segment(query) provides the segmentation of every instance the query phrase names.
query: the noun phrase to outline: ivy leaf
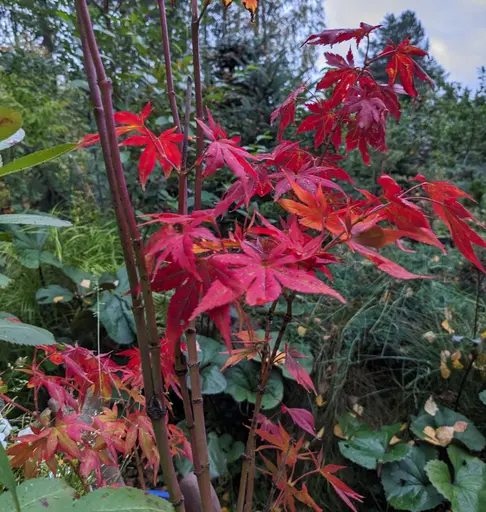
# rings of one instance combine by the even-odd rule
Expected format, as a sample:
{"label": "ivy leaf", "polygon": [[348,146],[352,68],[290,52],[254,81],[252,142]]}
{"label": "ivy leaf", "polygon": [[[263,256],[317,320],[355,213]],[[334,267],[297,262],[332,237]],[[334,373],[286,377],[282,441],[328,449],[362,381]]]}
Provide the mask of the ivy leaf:
{"label": "ivy leaf", "polygon": [[[253,404],[255,403],[258,389],[259,377],[259,368],[258,364],[252,361],[242,361],[238,366],[230,368],[225,373],[228,385],[225,392],[229,394],[238,402],[247,401]],[[262,404],[262,409],[271,409],[277,406],[283,398],[283,384],[280,374],[273,370],[267,384],[265,393],[263,397]]]}
{"label": "ivy leaf", "polygon": [[401,423],[389,426],[383,426],[379,431],[363,430],[358,431],[351,439],[339,442],[339,447],[342,455],[354,462],[368,469],[376,469],[378,463],[392,462],[400,460],[406,457],[409,452],[409,446],[402,443],[389,447],[390,442],[393,437],[401,428]]}
{"label": "ivy leaf", "polygon": [[444,461],[438,460],[433,460],[428,462],[425,469],[430,480],[435,487],[447,500],[451,502],[453,512],[480,512],[483,508],[484,503],[480,506],[480,496],[486,485],[486,464],[477,458],[470,455],[457,446],[451,445],[447,450],[450,459],[454,470],[454,476],[451,476],[448,466]]}
{"label": "ivy leaf", "polygon": [[427,434],[423,432],[428,426],[435,430],[444,427],[454,427],[457,422],[465,422],[467,425],[463,432],[455,430],[453,433],[453,438],[459,440],[469,449],[475,451],[480,451],[486,446],[486,440],[481,433],[468,418],[450,409],[444,407],[438,404],[438,409],[433,417],[425,411],[419,416],[412,416],[411,431],[418,437],[422,439],[427,439]]}
{"label": "ivy leaf", "polygon": [[442,502],[443,498],[437,491],[429,480],[425,471],[425,467],[428,462],[437,458],[437,451],[433,446],[424,445],[419,447],[415,446],[411,447],[409,455],[402,460],[386,464],[383,467],[381,480],[387,497],[387,502],[397,510],[404,510],[412,512],[420,512],[434,508]]}
{"label": "ivy leaf", "polygon": [[98,512],[107,512],[111,511],[124,512],[131,512],[135,510],[139,512],[173,512],[174,508],[168,501],[144,492],[143,490],[126,487],[121,488],[101,488],[84,496],[80,499],[74,502],[73,511],[80,511],[95,510]]}
{"label": "ivy leaf", "polygon": [[61,302],[70,302],[73,298],[73,293],[69,290],[59,285],[50,285],[46,287],[38,289],[35,296],[37,303],[42,304],[55,304]]}
{"label": "ivy leaf", "polygon": [[[44,512],[49,509],[54,510],[70,510],[72,505],[74,490],[67,485],[62,479],[37,478],[27,480],[16,488],[20,506],[20,511],[25,512]],[[16,510],[11,492],[4,492],[0,497],[0,512],[12,512]],[[95,510],[102,510],[98,508]]]}

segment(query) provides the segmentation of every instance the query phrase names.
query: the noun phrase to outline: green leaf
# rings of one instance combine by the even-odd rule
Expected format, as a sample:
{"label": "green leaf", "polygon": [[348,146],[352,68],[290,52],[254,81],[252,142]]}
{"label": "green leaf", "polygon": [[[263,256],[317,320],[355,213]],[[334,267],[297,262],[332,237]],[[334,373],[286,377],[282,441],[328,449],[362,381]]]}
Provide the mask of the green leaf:
{"label": "green leaf", "polygon": [[13,502],[15,506],[15,509],[17,512],[21,510],[19,500],[17,493],[16,482],[14,474],[13,474],[8,456],[2,444],[0,442],[0,483],[6,488],[10,491]]}
{"label": "green leaf", "polygon": [[481,401],[485,406],[486,404],[486,390],[483,390],[483,391],[479,393],[479,397]]}
{"label": "green leaf", "polygon": [[424,429],[428,426],[432,427],[436,429],[443,426],[453,427],[457,421],[462,421],[467,423],[467,429],[463,432],[454,432],[454,438],[462,442],[469,449],[475,451],[480,451],[486,446],[486,439],[468,418],[452,410],[437,404],[439,408],[433,417],[424,410],[420,416],[412,416],[412,420],[411,429],[414,434],[421,439],[425,439]]}
{"label": "green leaf", "polygon": [[7,139],[13,135],[21,128],[22,124],[22,117],[20,113],[8,107],[0,106],[0,141]]}
{"label": "green leaf", "polygon": [[77,147],[77,144],[63,144],[51,148],[39,151],[13,161],[2,167],[0,167],[0,177],[24,170],[52,160],[64,154],[73,150]]}
{"label": "green leaf", "polygon": [[0,273],[0,288],[5,288],[8,286],[11,281],[6,275]]}
{"label": "green leaf", "polygon": [[342,454],[351,461],[368,469],[376,469],[378,463],[392,462],[400,460],[406,457],[409,452],[409,446],[403,443],[397,444],[393,446],[389,446],[391,439],[401,429],[401,423],[389,426],[384,426],[379,431],[365,430],[358,431],[351,439],[339,442],[339,447]]}
{"label": "green leaf", "polygon": [[[210,465],[210,473],[211,479],[219,478],[229,472],[229,465],[238,461],[244,452],[245,446],[241,441],[235,441],[231,435],[227,433],[219,436],[214,432],[208,433],[208,454]],[[192,463],[184,456],[174,459],[179,473],[184,476],[194,469]],[[184,429],[183,425],[179,424],[180,427]]]}
{"label": "green leaf", "polygon": [[[92,512],[90,511],[103,512],[130,512],[134,511],[141,512],[173,512],[174,508],[168,501],[157,496],[146,493],[142,490],[128,487],[120,488],[101,488],[84,496],[80,499],[74,502],[73,511]],[[54,509],[60,512],[62,509]]]}
{"label": "green leaf", "polygon": [[[60,479],[36,478],[27,480],[17,487],[17,491],[21,512],[45,512],[49,510],[63,512],[67,510],[71,510],[74,491],[67,483]],[[12,492],[4,492],[0,497],[0,512],[12,512],[15,510]]]}
{"label": "green leaf", "polygon": [[411,447],[408,456],[399,461],[388,463],[383,466],[381,479],[386,494],[387,502],[393,507],[398,510],[404,510],[412,512],[420,512],[434,508],[443,501],[443,497],[437,491],[431,483],[425,471],[425,467],[428,462],[437,458],[437,451],[433,446],[424,445],[419,447],[415,446]]}
{"label": "green leaf", "polygon": [[354,436],[360,431],[368,432],[370,430],[367,424],[361,420],[355,415],[348,412],[343,415],[339,418],[339,425],[344,435],[349,438]]}
{"label": "green leaf", "polygon": [[130,289],[126,268],[122,267],[117,271],[115,283],[116,287],[113,293],[105,290],[99,297],[99,301],[93,305],[91,309],[97,315],[99,310],[100,319],[108,334],[113,340],[120,344],[131,344],[135,339],[136,329],[132,309],[132,301],[130,295],[125,295]]}
{"label": "green leaf", "polygon": [[[201,390],[202,394],[214,395],[223,392],[227,387],[227,382],[225,376],[221,372],[219,367],[215,365],[209,365],[201,370],[200,374],[201,384]],[[188,379],[188,383],[191,381]]]}
{"label": "green leaf", "polygon": [[32,346],[45,345],[54,345],[56,342],[52,334],[44,329],[27,324],[0,319],[0,340],[16,344]]}
{"label": "green leaf", "polygon": [[30,225],[44,226],[61,227],[68,227],[73,225],[69,222],[45,215],[19,214],[6,214],[4,215],[0,215],[0,224],[9,224],[13,225],[17,224]]}
{"label": "green leaf", "polygon": [[61,268],[62,272],[74,282],[77,286],[79,295],[84,296],[88,292],[93,290],[96,286],[97,282],[97,278],[95,274],[89,273],[68,265],[63,265]]}
{"label": "green leaf", "polygon": [[73,298],[73,293],[69,290],[59,285],[50,285],[46,287],[38,289],[35,296],[36,300],[39,304],[53,304],[61,302],[70,302]]}
{"label": "green leaf", "polygon": [[198,358],[201,367],[207,364],[214,363],[214,361],[220,353],[226,351],[226,347],[217,341],[211,338],[206,337],[198,334],[196,338],[198,345]]}
{"label": "green leaf", "polygon": [[480,512],[484,510],[484,504],[480,498],[481,493],[483,492],[486,485],[486,464],[477,458],[472,456],[457,446],[450,445],[447,450],[450,459],[454,470],[454,476],[451,476],[448,465],[444,461],[438,460],[429,461],[426,466],[426,472],[430,480],[435,487],[451,504],[453,512]]}
{"label": "green leaf", "polygon": [[48,233],[44,230],[33,233],[26,232],[22,229],[12,226],[12,232],[14,236],[14,245],[18,256],[23,266],[33,269],[39,268],[43,264],[49,264],[57,267],[61,267],[61,262],[51,253],[42,250],[48,237]]}
{"label": "green leaf", "polygon": [[[254,404],[256,401],[260,373],[258,364],[253,361],[241,361],[238,365],[228,369],[225,374],[228,385],[225,392],[229,394],[238,402],[247,401]],[[271,409],[277,406],[283,397],[283,383],[280,374],[276,371],[272,371],[263,396],[262,405],[262,409]]]}

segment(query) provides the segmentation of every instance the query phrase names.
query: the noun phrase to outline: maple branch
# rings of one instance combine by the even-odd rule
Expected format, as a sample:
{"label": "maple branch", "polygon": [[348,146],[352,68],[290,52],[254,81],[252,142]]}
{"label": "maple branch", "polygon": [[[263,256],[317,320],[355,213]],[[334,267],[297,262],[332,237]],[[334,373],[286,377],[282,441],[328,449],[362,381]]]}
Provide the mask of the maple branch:
{"label": "maple branch", "polygon": [[249,435],[243,459],[242,470],[237,507],[237,512],[251,512],[253,499],[255,471],[255,451],[256,431],[258,424],[258,417],[260,413],[265,389],[269,379],[282,341],[287,327],[292,319],[292,305],[296,293],[292,293],[286,298],[287,302],[287,310],[278,334],[270,357],[266,359],[262,358],[262,366],[261,375],[256,398]]}
{"label": "maple branch", "polygon": [[291,449],[294,446],[295,442],[293,439],[291,439],[286,450],[278,470],[277,474],[275,478],[272,482],[271,490],[266,505],[265,512],[270,512],[274,496],[277,489],[278,482],[279,482],[283,474],[286,469],[286,462]]}
{"label": "maple branch", "polygon": [[186,98],[185,108],[184,129],[184,137],[182,145],[181,170],[180,171],[178,185],[178,214],[187,214],[188,210],[187,201],[188,197],[187,186],[187,168],[188,149],[189,129],[191,105],[192,83],[192,79],[189,75],[187,79]]}
{"label": "maple branch", "polygon": [[188,363],[191,382],[192,401],[194,421],[194,437],[195,444],[194,448],[198,458],[198,466],[196,466],[196,459],[194,463],[195,472],[198,482],[202,507],[203,512],[212,512],[213,510],[211,491],[210,468],[207,443],[204,412],[197,352],[197,345],[195,325],[195,321],[192,321],[189,328],[186,331],[186,336],[188,352]]}
{"label": "maple branch", "polygon": [[[200,22],[198,14],[198,0],[191,0],[191,9],[192,17],[191,30],[192,46],[193,62],[196,108],[196,119],[203,121],[203,101],[201,75],[201,68],[199,46],[199,32]],[[196,165],[195,186],[194,209],[201,210],[202,182],[202,166],[198,161],[203,153],[204,143],[203,132],[201,127],[198,123],[196,134]]]}
{"label": "maple branch", "polygon": [[175,94],[171,57],[171,53],[168,28],[167,17],[166,13],[165,0],[157,0],[159,9],[161,31],[166,75],[167,89],[172,114],[174,123],[177,129],[177,133],[182,133],[180,118],[177,103],[176,92]]}
{"label": "maple branch", "polygon": [[201,22],[208,7],[211,2],[211,0],[205,0],[205,2],[201,11],[198,18],[198,25]]}
{"label": "maple branch", "polygon": [[[113,200],[132,293],[134,315],[136,319],[137,334],[142,362],[142,369],[148,414],[152,422],[160,457],[160,462],[174,508],[178,512],[185,512],[184,501],[177,478],[172,459],[167,428],[165,421],[166,408],[163,402],[163,385],[160,360],[160,344],[158,340],[154,306],[146,266],[142,241],[137,227],[126,185],[117,139],[112,100],[112,91],[111,82],[107,79],[94,33],[86,0],[76,0],[76,11],[83,48],[84,59],[101,140],[111,193]],[[143,286],[143,305],[139,297],[139,283]],[[138,270],[140,281],[137,275]]]}
{"label": "maple branch", "polygon": [[1,399],[6,402],[24,412],[30,415],[35,418],[38,418],[38,413],[33,412],[21,405],[16,402],[12,399],[7,396],[7,395],[0,393],[0,399]]}

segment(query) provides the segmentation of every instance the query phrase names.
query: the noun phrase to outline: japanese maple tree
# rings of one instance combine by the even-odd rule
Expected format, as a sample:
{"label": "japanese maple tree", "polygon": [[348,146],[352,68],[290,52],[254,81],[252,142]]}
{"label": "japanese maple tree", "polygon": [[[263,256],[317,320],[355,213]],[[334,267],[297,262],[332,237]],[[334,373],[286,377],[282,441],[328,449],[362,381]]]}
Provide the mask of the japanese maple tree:
{"label": "japanese maple tree", "polygon": [[[450,183],[430,181],[420,174],[405,188],[384,172],[378,179],[379,195],[359,188],[340,164],[350,151],[357,151],[368,166],[375,152],[386,152],[386,128],[390,116],[400,121],[400,95],[416,96],[415,80],[433,83],[413,58],[425,55],[408,40],[392,42],[376,57],[358,62],[355,48],[367,43],[379,27],[361,23],[357,29],[334,29],[311,35],[303,44],[327,46],[349,41],[351,46],[345,57],[327,51],[325,55],[329,68],[313,89],[307,83],[300,86],[272,113],[271,122],[279,124],[276,144],[270,153],[255,154],[242,147],[239,137],[230,138],[208,109],[204,113],[198,47],[199,21],[211,2],[206,1],[200,13],[197,0],[192,0],[192,32],[196,110],[196,159],[188,163],[188,128],[191,117],[192,83],[188,83],[184,127],[176,105],[170,58],[170,46],[164,0],[159,0],[168,92],[175,126],[158,136],[145,126],[152,107],[149,102],[138,116],[127,112],[113,113],[110,91],[85,0],[76,1],[86,68],[100,133],[88,135],[78,144],[82,148],[101,141],[125,254],[137,326],[139,347],[125,352],[131,362],[119,368],[103,356],[90,356],[77,347],[50,354],[65,365],[67,387],[43,375],[37,366],[31,370],[38,386],[45,386],[58,402],[74,406],[74,416],[62,414],[11,449],[17,464],[26,464],[28,449],[52,466],[55,450],[61,450],[71,457],[87,454],[82,473],[94,471],[99,479],[99,461],[114,460],[117,454],[132,452],[138,444],[147,463],[156,466],[159,459],[175,510],[184,510],[184,502],[171,457],[180,452],[192,455],[204,512],[212,510],[206,435],[197,354],[195,320],[205,313],[215,322],[229,355],[225,368],[256,357],[261,361],[259,384],[242,465],[237,511],[252,511],[255,470],[261,470],[273,483],[267,507],[282,506],[285,510],[296,511],[297,502],[318,511],[322,509],[309,494],[305,479],[312,475],[323,475],[351,510],[356,510],[353,501],[363,499],[334,475],[344,468],[324,462],[324,454],[305,449],[304,435],[316,436],[311,412],[282,405],[278,413],[287,414],[303,432],[301,439],[293,439],[279,422],[262,415],[262,401],[273,366],[281,363],[307,392],[316,393],[312,379],[300,361],[304,356],[283,342],[296,293],[323,295],[328,301],[346,302],[346,291],[332,287],[332,266],[344,264],[343,251],[356,253],[396,279],[432,278],[414,273],[379,253],[384,246],[394,245],[407,252],[405,238],[446,251],[429,222],[432,214],[438,216],[449,230],[458,250],[481,271],[485,271],[473,246],[486,247],[486,243],[471,226],[480,224],[459,200],[469,196]],[[176,174],[179,185],[179,212],[148,213],[140,223],[157,227],[146,244],[142,243],[127,193],[119,151],[119,145],[141,146],[139,176],[142,188],[159,163],[166,180]],[[78,425],[72,396],[84,396],[88,389],[102,397],[124,388],[131,397],[123,415],[115,409],[105,409],[92,426]],[[234,182],[213,209],[201,210],[201,192],[207,180],[222,169],[230,169]],[[170,407],[164,392],[172,386],[182,400],[190,435],[189,443],[169,421]],[[151,292],[172,292],[163,344],[156,326]],[[287,214],[277,224],[268,220],[251,204],[256,196],[275,201]],[[248,209],[245,220],[224,231],[220,220],[238,207]],[[369,66],[379,58],[387,62],[388,84],[377,83]],[[251,308],[268,304],[268,314],[260,334],[255,333]],[[273,340],[274,313],[279,299],[286,301],[287,311]],[[187,181],[194,170],[195,209],[187,211]],[[315,469],[297,476],[299,460],[309,462]],[[231,329],[230,314],[232,309],[238,313],[239,330]],[[242,0],[253,15],[258,2]],[[313,147],[305,146],[306,133],[313,134]],[[297,107],[306,114],[295,127]],[[190,373],[191,392],[186,383],[187,365]],[[76,443],[66,442],[66,432]]]}

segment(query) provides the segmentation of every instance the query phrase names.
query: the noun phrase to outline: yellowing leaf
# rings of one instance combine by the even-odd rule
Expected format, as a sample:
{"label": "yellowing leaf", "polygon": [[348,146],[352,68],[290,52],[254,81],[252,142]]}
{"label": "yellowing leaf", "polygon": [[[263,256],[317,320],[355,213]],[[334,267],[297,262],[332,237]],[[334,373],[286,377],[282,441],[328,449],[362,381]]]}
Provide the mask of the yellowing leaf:
{"label": "yellowing leaf", "polygon": [[64,297],[62,296],[57,296],[53,298],[53,302],[56,303],[57,303],[64,300]]}
{"label": "yellowing leaf", "polygon": [[457,370],[461,370],[465,367],[464,366],[460,361],[461,360],[454,360],[452,363],[452,367]]}
{"label": "yellowing leaf", "polygon": [[226,8],[231,4],[233,0],[222,0],[222,2],[225,8]]}
{"label": "yellowing leaf", "polygon": [[454,436],[454,427],[442,426],[444,427],[439,427],[436,431],[436,437],[442,446],[447,446],[452,440]]}
{"label": "yellowing leaf", "polygon": [[306,329],[304,326],[300,326],[297,328],[297,332],[299,336],[304,337],[307,331],[307,327]]}
{"label": "yellowing leaf", "polygon": [[450,334],[452,334],[456,331],[450,327],[449,322],[446,318],[441,324],[441,326]]}
{"label": "yellowing leaf", "polygon": [[430,443],[436,445],[440,445],[440,443],[437,439],[436,436],[436,432],[434,428],[429,426],[428,426],[424,428],[423,433],[426,435],[425,440]]}
{"label": "yellowing leaf", "polygon": [[242,0],[242,2],[245,8],[249,10],[251,14],[253,20],[255,14],[258,7],[258,0]]}
{"label": "yellowing leaf", "polygon": [[320,440],[321,439],[322,439],[324,435],[325,429],[323,426],[318,432],[316,436],[316,438]]}
{"label": "yellowing leaf", "polygon": [[447,379],[449,378],[451,374],[451,370],[450,370],[445,362],[441,362],[440,369],[442,378]]}
{"label": "yellowing leaf", "polygon": [[319,407],[323,407],[325,404],[326,403],[322,395],[318,395],[315,400],[316,405]]}
{"label": "yellowing leaf", "polygon": [[465,432],[468,426],[468,423],[464,421],[458,421],[454,424],[453,428],[454,432],[458,432],[460,433]]}
{"label": "yellowing leaf", "polygon": [[401,442],[401,439],[396,436],[393,436],[391,440],[390,441],[389,445],[392,446]]}
{"label": "yellowing leaf", "polygon": [[343,431],[339,424],[336,424],[333,429],[334,435],[339,438],[345,440],[349,439],[347,438],[349,437],[345,436]]}
{"label": "yellowing leaf", "polygon": [[456,350],[451,356],[451,361],[455,361],[460,360],[460,359],[462,355],[460,351],[461,350]]}
{"label": "yellowing leaf", "polygon": [[355,403],[352,408],[352,409],[358,416],[362,416],[364,412],[364,407],[357,403]]}
{"label": "yellowing leaf", "polygon": [[422,337],[427,341],[427,342],[432,343],[434,342],[436,338],[436,334],[434,332],[430,331],[424,333]]}
{"label": "yellowing leaf", "polygon": [[441,362],[447,362],[448,358],[452,355],[451,354],[448,350],[443,350],[442,352],[441,350],[440,356]]}
{"label": "yellowing leaf", "polygon": [[437,255],[435,255],[432,259],[432,260],[434,263],[438,263],[440,261],[440,257]]}
{"label": "yellowing leaf", "polygon": [[430,396],[428,400],[426,402],[424,406],[424,410],[431,416],[435,416],[435,415],[439,409],[432,396]]}

